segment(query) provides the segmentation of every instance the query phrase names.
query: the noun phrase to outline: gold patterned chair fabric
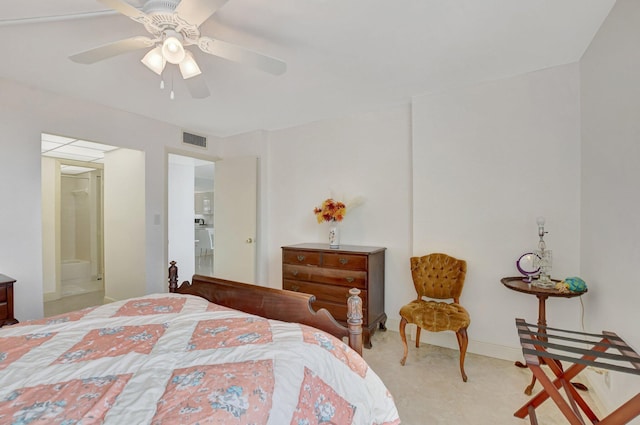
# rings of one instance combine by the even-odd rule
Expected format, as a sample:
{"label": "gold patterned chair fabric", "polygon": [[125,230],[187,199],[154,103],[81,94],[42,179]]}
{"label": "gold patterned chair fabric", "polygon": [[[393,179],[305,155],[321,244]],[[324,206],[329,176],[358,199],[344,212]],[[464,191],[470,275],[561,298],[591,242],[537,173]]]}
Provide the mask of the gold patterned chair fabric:
{"label": "gold patterned chair fabric", "polygon": [[[404,348],[404,355],[400,364],[405,364],[408,353],[408,348],[405,330],[407,324],[417,324],[416,339],[416,347],[419,347],[421,328],[433,332],[448,331],[455,331],[460,351],[460,370],[463,381],[468,381],[464,369],[464,361],[468,343],[467,329],[470,323],[470,317],[467,311],[458,302],[463,289],[466,275],[466,261],[458,259],[442,253],[434,253],[420,257],[414,257],[410,258],[412,278],[417,294],[417,299],[404,306],[400,310],[400,332]],[[453,299],[452,303],[434,300],[445,300]]]}

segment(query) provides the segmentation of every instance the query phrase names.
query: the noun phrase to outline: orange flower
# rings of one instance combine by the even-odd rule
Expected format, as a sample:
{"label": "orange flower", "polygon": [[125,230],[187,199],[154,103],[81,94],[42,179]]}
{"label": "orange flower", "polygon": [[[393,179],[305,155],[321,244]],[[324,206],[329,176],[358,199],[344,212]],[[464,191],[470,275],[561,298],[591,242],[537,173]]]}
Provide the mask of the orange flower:
{"label": "orange flower", "polygon": [[324,201],[320,207],[315,207],[314,210],[318,223],[322,223],[324,221],[330,222],[333,221],[342,221],[346,213],[346,207],[344,203],[335,200],[331,198]]}

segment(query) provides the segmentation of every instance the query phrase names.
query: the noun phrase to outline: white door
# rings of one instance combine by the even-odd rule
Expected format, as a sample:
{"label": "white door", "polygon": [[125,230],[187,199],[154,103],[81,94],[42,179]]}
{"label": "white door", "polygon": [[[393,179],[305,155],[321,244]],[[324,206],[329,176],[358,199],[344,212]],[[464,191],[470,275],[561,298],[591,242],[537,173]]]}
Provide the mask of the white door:
{"label": "white door", "polygon": [[215,166],[214,189],[214,276],[225,279],[249,283],[255,283],[256,246],[257,180],[257,157],[237,157],[216,161]]}

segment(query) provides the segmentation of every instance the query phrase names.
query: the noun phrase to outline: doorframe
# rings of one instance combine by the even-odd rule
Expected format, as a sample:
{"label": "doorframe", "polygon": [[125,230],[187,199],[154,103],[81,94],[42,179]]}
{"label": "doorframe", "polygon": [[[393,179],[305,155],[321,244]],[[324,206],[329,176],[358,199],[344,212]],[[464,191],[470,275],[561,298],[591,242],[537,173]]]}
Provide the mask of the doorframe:
{"label": "doorframe", "polygon": [[[55,169],[54,208],[54,243],[53,252],[54,260],[55,292],[43,292],[43,302],[55,301],[63,298],[61,276],[61,260],[62,256],[61,239],[62,235],[61,224],[61,210],[62,206],[61,199],[61,188],[62,176],[61,167],[64,165],[72,165],[102,170],[102,177],[99,184],[104,185],[104,165],[101,163],[87,162],[63,158],[49,157],[54,160]],[[104,233],[101,229],[102,242],[101,257],[102,270],[104,273]],[[103,199],[100,203],[102,210],[101,215],[101,222],[97,224],[103,226],[104,206]],[[104,186],[101,189],[101,196],[103,196]],[[43,255],[43,267],[46,260]],[[42,197],[42,185],[40,196]]]}
{"label": "doorframe", "polygon": [[[170,154],[182,156],[213,162],[220,161],[222,158],[218,156],[207,153],[187,150],[173,147],[165,146],[164,159],[164,191],[165,195],[163,216],[165,217],[164,224],[164,244],[163,251],[165,269],[165,280],[168,279],[168,273],[169,261],[173,260],[168,257],[169,213],[169,194],[168,190],[169,186],[169,156]],[[165,289],[167,289],[169,285],[165,285]]]}

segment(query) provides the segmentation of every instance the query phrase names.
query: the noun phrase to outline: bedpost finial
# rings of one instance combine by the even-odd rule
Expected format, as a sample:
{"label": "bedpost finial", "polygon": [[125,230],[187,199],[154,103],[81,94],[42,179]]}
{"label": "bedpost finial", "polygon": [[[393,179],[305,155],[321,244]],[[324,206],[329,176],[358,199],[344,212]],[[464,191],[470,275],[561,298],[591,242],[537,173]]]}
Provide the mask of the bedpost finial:
{"label": "bedpost finial", "polygon": [[178,285],[177,286],[178,274],[178,268],[175,261],[171,261],[170,263],[169,272],[169,292],[173,293],[176,292]]}
{"label": "bedpost finial", "polygon": [[362,300],[359,296],[361,291],[356,288],[352,288],[349,292],[350,295],[347,301],[347,305],[348,309],[347,314],[347,323],[349,331],[349,344],[358,354],[362,355],[362,325],[363,321],[362,304]]}
{"label": "bedpost finial", "polygon": [[359,296],[360,290],[356,288],[352,288],[349,292],[350,296],[348,300],[348,312],[347,317],[349,322],[362,322],[363,317],[362,308],[362,300]]}

